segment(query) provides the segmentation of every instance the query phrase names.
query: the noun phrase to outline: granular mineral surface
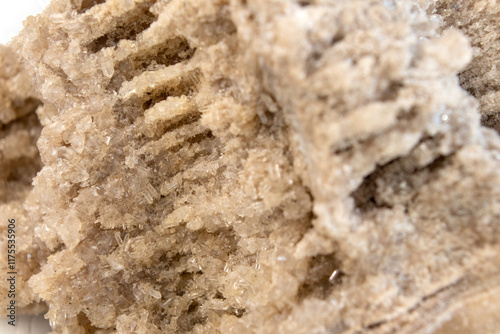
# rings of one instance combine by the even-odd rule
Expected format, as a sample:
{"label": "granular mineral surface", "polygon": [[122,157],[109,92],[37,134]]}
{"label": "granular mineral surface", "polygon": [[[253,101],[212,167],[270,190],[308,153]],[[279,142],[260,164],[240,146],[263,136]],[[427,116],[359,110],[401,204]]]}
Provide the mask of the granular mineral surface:
{"label": "granular mineral surface", "polygon": [[[29,18],[11,46],[0,50],[0,157],[1,171],[0,206],[2,213],[0,244],[6,245],[7,216],[16,219],[19,229],[20,312],[45,312],[55,333],[435,333],[498,333],[500,323],[500,209],[499,71],[499,6],[497,1],[358,0],[348,1],[320,0],[53,0],[42,14]],[[0,304],[8,303],[7,284],[1,281]]]}

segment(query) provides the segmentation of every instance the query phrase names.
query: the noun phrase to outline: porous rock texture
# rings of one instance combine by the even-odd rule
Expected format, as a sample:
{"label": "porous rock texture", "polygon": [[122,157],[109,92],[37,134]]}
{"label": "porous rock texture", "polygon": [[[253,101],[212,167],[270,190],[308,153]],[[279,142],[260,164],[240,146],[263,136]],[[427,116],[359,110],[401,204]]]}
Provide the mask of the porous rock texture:
{"label": "porous rock texture", "polygon": [[[38,312],[46,310],[45,305],[32,302],[37,296],[28,285],[27,280],[39,271],[41,260],[48,255],[47,249],[39,239],[34,237],[34,228],[29,215],[29,207],[38,209],[40,204],[35,196],[30,195],[32,188],[32,179],[41,168],[42,164],[36,143],[41,131],[41,125],[34,111],[43,109],[40,101],[33,89],[30,76],[19,62],[16,53],[8,47],[0,46],[0,211],[1,215],[0,228],[0,248],[3,252],[0,262],[0,270],[5,277],[9,271],[18,271],[16,286],[18,294],[16,296],[18,310],[25,313]],[[16,268],[12,270],[8,269],[7,247],[9,219],[15,219],[22,224],[16,224],[17,253]],[[2,302],[8,300],[9,283],[4,276],[0,281],[0,298]],[[1,314],[6,314],[4,309]]]}
{"label": "porous rock texture", "polygon": [[419,0],[426,9],[432,20],[439,24],[441,30],[450,27],[455,27],[459,29],[468,37],[472,47],[473,59],[459,75],[461,86],[480,101],[480,111],[484,125],[500,131],[500,9],[500,5],[497,0],[462,0],[458,1],[440,0],[435,1]]}
{"label": "porous rock texture", "polygon": [[[46,303],[52,327],[56,333],[465,333],[494,333],[499,324],[500,252],[499,235],[500,141],[496,132],[480,125],[479,103],[462,88],[479,87],[483,84],[472,80],[474,69],[492,65],[495,55],[482,59],[483,64],[467,65],[477,53],[447,15],[436,14],[424,1],[169,0],[54,0],[41,15],[27,20],[24,30],[13,44],[30,72],[43,105],[37,113],[43,128],[37,144],[43,167],[19,201],[24,211],[9,214],[32,229],[31,247],[40,251],[31,259],[39,266],[30,271],[26,300]],[[490,0],[484,15],[495,15],[496,2]]]}

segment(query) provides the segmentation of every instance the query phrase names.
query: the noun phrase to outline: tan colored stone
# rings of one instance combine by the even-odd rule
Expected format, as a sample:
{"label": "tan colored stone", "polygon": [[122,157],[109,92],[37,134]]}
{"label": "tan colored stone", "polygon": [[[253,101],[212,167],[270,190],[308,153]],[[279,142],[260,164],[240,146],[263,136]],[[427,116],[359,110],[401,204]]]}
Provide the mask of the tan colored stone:
{"label": "tan colored stone", "polygon": [[473,59],[459,75],[461,86],[480,101],[480,111],[484,125],[500,131],[499,109],[500,101],[500,15],[500,3],[496,0],[462,0],[458,1],[440,0],[435,1],[419,0],[427,10],[432,19],[439,23],[440,29],[446,29],[450,27],[455,27],[459,29],[468,37],[472,47]]}
{"label": "tan colored stone", "polygon": [[[15,52],[8,47],[0,46],[0,211],[1,215],[0,228],[0,247],[3,251],[0,261],[0,270],[3,274],[0,284],[0,300],[3,305],[7,305],[10,285],[6,280],[7,272],[17,271],[15,300],[18,313],[36,313],[46,310],[46,306],[38,303],[32,304],[37,297],[27,283],[29,278],[40,271],[40,266],[46,261],[47,253],[46,248],[35,236],[36,225],[30,222],[30,216],[28,207],[39,208],[41,204],[29,193],[32,189],[31,181],[42,166],[38,150],[35,145],[42,129],[35,110],[43,110],[31,84],[31,78],[20,63]],[[12,271],[8,266],[7,248],[9,231],[8,227],[10,219],[15,219],[16,253],[16,265]],[[5,315],[6,310],[3,306],[0,315]]]}
{"label": "tan colored stone", "polygon": [[[475,56],[465,35],[455,28],[444,30],[430,18],[422,1],[179,0],[89,1],[54,0],[44,13],[28,20],[23,31],[13,44],[27,65],[44,105],[38,114],[44,127],[37,145],[44,166],[35,179],[24,206],[35,233],[33,243],[51,254],[29,281],[31,299],[47,302],[52,328],[59,333],[177,333],[436,333],[494,327],[496,319],[474,327],[460,320],[462,314],[482,300],[492,315],[499,306],[488,302],[487,292],[499,290],[499,188],[500,140],[494,131],[481,127],[477,101],[461,89],[457,76]],[[481,315],[470,314],[471,321],[482,321]]]}

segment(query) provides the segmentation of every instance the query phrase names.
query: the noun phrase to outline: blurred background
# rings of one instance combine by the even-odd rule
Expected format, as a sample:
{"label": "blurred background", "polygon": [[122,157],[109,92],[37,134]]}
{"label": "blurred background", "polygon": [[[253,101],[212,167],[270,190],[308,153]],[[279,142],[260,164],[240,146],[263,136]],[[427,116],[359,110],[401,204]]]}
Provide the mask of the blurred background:
{"label": "blurred background", "polygon": [[25,18],[30,15],[34,15],[42,11],[51,0],[20,0],[8,1],[4,0],[0,2],[0,44],[7,44],[13,36],[14,37],[22,28],[22,23]]}
{"label": "blurred background", "polygon": [[[27,16],[37,14],[43,10],[50,0],[23,0],[7,1],[5,0],[0,2],[0,44],[6,44],[22,29],[24,20]],[[50,327],[48,321],[41,316],[19,316],[18,313],[16,320],[16,326],[14,327],[7,324],[7,319],[0,317],[0,334],[46,334],[50,332]]]}
{"label": "blurred background", "polygon": [[7,319],[0,318],[0,334],[46,334],[50,332],[50,326],[48,320],[44,319],[43,316],[22,316],[16,315],[16,327],[7,324]]}

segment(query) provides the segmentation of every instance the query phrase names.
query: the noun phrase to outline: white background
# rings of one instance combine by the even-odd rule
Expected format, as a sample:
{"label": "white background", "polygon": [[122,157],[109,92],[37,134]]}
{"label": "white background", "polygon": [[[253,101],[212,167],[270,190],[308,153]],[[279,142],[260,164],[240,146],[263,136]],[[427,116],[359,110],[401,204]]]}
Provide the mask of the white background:
{"label": "white background", "polygon": [[51,0],[0,0],[0,44],[7,44],[13,36],[14,38],[22,28],[22,23],[27,16],[36,14],[42,11]]}
{"label": "white background", "polygon": [[[37,14],[43,10],[50,0],[1,0],[0,5],[0,44],[7,44],[22,28],[22,23],[27,16]],[[7,324],[7,319],[0,317],[0,334],[44,334],[50,331],[48,321],[41,316],[36,317],[30,316],[19,316],[18,313],[16,321],[16,328]],[[4,273],[0,273],[2,278]]]}

